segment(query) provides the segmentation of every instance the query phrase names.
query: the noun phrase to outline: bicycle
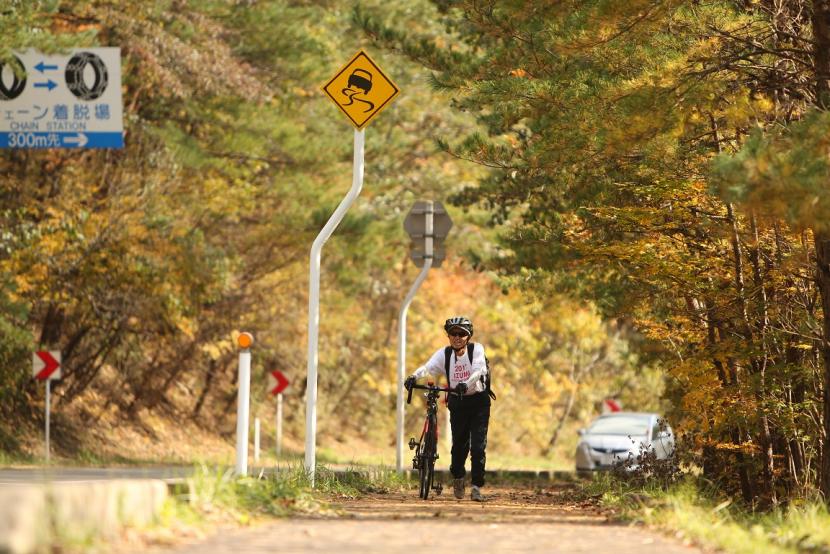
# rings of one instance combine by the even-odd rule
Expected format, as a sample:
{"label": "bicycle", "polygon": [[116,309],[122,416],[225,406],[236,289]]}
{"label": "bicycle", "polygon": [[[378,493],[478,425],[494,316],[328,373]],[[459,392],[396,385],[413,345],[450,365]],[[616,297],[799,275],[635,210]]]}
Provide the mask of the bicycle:
{"label": "bicycle", "polygon": [[414,384],[408,391],[407,404],[411,403],[413,388],[428,391],[425,395],[427,402],[427,412],[420,440],[416,442],[414,437],[409,440],[409,448],[416,451],[413,460],[413,469],[418,470],[420,490],[419,497],[426,500],[431,489],[438,495],[442,494],[443,484],[433,484],[435,463],[439,456],[437,451],[438,439],[437,400],[440,393],[445,392],[452,394],[456,394],[452,389],[436,387],[430,382],[427,386]]}

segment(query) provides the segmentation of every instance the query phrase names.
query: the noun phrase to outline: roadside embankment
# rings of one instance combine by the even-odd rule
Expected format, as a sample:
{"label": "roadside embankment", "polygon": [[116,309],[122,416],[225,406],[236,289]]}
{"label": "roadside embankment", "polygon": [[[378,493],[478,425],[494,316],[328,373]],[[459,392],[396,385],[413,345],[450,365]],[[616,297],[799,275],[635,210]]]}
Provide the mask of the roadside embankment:
{"label": "roadside embankment", "polygon": [[36,483],[0,483],[0,553],[7,554],[27,553],[47,548],[51,545],[83,542],[93,539],[114,537],[125,525],[141,527],[150,524],[157,518],[168,495],[168,484],[161,480],[141,479],[142,480],[47,481]]}
{"label": "roadside embankment", "polygon": [[[230,468],[201,466],[191,466],[109,468],[32,468],[0,469],[0,554],[27,554],[64,546],[84,547],[116,540],[125,528],[136,529],[148,536],[182,518],[199,525],[217,521],[226,524],[247,525],[252,519],[289,516],[297,513],[318,514],[331,512],[331,499],[354,498],[371,493],[409,490],[417,479],[417,474],[407,471],[400,475],[392,469],[380,467],[317,467],[316,487],[312,488],[302,466],[252,468],[250,477],[236,477]],[[488,482],[496,486],[517,483],[546,487],[555,482],[570,482],[574,477],[569,472],[497,470],[488,475]],[[435,480],[449,486],[451,478],[446,471],[438,471]]]}

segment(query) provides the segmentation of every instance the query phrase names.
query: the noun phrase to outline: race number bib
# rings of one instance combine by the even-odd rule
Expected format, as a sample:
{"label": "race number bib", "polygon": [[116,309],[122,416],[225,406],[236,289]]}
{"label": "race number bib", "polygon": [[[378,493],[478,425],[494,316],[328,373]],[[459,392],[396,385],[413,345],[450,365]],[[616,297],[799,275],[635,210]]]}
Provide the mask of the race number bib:
{"label": "race number bib", "polygon": [[458,382],[465,381],[470,377],[471,373],[471,368],[462,363],[457,362],[454,364],[452,376],[454,381]]}

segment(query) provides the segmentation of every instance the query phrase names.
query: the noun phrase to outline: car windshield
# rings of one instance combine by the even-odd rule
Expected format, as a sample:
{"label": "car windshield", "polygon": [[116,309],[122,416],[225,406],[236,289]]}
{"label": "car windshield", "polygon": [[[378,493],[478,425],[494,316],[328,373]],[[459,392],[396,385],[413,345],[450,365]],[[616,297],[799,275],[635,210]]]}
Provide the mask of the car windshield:
{"label": "car windshield", "polygon": [[604,417],[595,421],[589,428],[589,433],[594,434],[627,435],[646,435],[648,430],[649,420],[648,416],[627,415],[625,416]]}

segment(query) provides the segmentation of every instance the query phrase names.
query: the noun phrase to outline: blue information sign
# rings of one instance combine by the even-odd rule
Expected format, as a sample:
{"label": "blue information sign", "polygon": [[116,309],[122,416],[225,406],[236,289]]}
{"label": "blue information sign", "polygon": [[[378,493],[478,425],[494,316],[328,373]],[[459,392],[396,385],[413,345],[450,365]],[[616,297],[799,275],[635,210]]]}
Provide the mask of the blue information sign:
{"label": "blue information sign", "polygon": [[14,69],[11,63],[0,64],[0,148],[30,149],[45,148],[120,148],[124,147],[121,86],[120,48],[88,48],[71,50],[67,55],[46,55],[33,50],[14,54],[18,69]]}

